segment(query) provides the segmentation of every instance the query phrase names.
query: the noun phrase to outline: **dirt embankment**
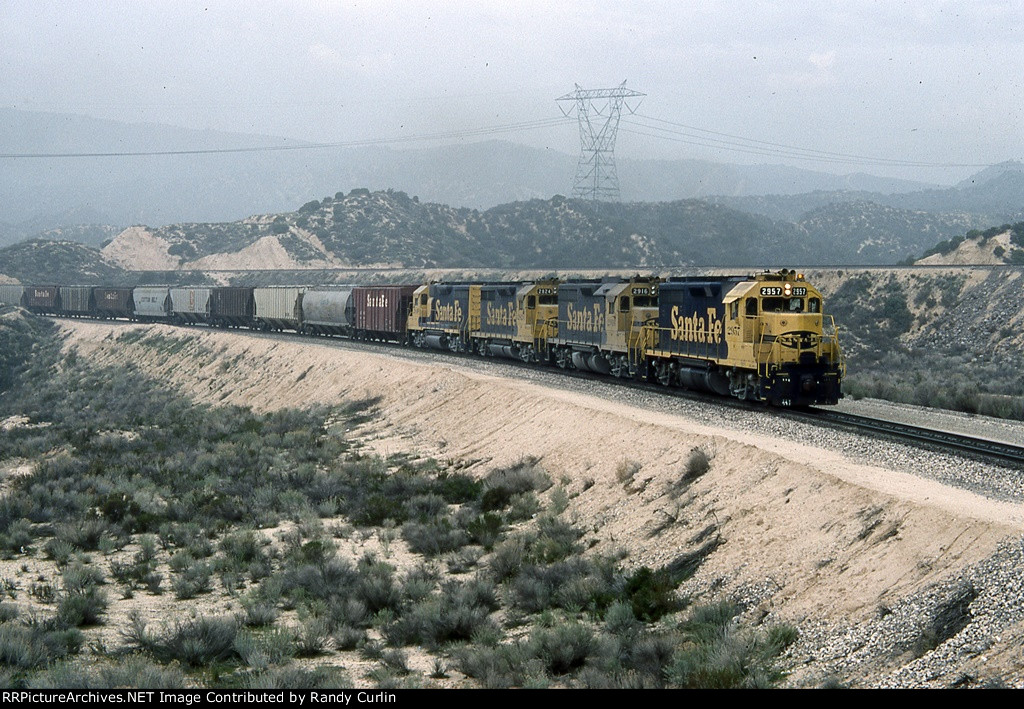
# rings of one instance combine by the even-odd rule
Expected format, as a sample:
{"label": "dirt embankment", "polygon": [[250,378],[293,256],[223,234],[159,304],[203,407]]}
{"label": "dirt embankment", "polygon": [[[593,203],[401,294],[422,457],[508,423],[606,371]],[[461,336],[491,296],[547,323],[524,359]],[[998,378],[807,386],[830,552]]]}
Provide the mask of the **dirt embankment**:
{"label": "dirt embankment", "polygon": [[[1020,536],[1024,528],[1022,506],[994,501],[917,478],[912,471],[888,470],[783,439],[716,427],[711,410],[703,420],[647,410],[602,398],[482,374],[457,363],[423,364],[390,354],[370,354],[312,341],[286,341],[213,331],[73,322],[62,325],[78,354],[105,365],[131,364],[202,402],[246,405],[261,410],[380,396],[373,434],[378,452],[414,451],[433,457],[480,461],[470,469],[481,471],[528,456],[539,457],[554,479],[563,481],[572,499],[570,511],[585,523],[596,550],[625,552],[628,564],[660,566],[697,549],[714,537],[721,542],[704,562],[692,585],[750,599],[760,611],[794,623],[856,623],[874,618],[882,609],[991,555],[1002,541]],[[1009,658],[986,668],[1009,682],[1024,680],[1011,649],[1022,637],[1019,626],[994,640],[988,658]],[[187,338],[190,342],[170,355],[144,338],[129,344],[116,342],[117,334],[142,327],[172,338]],[[711,455],[710,471],[688,484],[681,479],[695,447]],[[904,658],[875,658],[860,679],[897,668]],[[813,667],[796,670],[793,681],[817,681]]]}

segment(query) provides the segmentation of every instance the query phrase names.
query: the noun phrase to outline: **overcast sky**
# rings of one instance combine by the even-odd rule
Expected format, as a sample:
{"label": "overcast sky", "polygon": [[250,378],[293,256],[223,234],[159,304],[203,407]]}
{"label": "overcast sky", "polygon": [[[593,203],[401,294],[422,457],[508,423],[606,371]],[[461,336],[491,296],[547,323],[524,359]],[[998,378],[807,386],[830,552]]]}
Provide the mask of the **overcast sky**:
{"label": "overcast sky", "polygon": [[[555,99],[575,87],[606,88],[621,84],[646,94],[636,116],[621,125],[616,155],[628,157],[689,157],[731,162],[773,162],[838,172],[867,172],[949,182],[978,170],[970,166],[1024,158],[1024,4],[1019,1],[788,0],[782,1],[549,2],[490,0],[463,2],[166,1],[0,0],[0,106],[331,142],[396,138],[530,122],[562,116]],[[573,123],[490,135],[573,154],[579,151],[579,135]],[[732,136],[831,153],[960,166],[915,168],[797,159],[793,150],[741,141]]]}

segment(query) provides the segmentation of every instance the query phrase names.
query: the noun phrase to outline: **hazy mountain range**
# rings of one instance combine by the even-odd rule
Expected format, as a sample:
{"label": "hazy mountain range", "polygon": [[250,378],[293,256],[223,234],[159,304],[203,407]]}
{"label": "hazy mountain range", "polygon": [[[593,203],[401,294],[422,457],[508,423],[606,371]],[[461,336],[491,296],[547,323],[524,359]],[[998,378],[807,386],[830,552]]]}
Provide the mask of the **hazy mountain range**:
{"label": "hazy mountain range", "polygon": [[[573,154],[537,149],[500,141],[431,148],[397,150],[385,147],[305,149],[303,142],[279,137],[194,130],[154,124],[130,124],[81,116],[0,109],[0,156],[274,148],[272,152],[222,152],[200,155],[164,155],[74,158],[4,157],[0,189],[0,245],[54,228],[85,224],[160,225],[181,222],[231,221],[255,214],[287,211],[313,197],[359,188],[400,190],[426,201],[480,209],[515,201],[571,193],[577,157]],[[691,160],[672,161],[619,159],[618,168],[623,200],[652,202],[711,196],[793,195],[818,190],[901,194],[934,186],[861,174],[837,175],[778,165],[742,166]]]}
{"label": "hazy mountain range", "polygon": [[[597,210],[556,195],[570,193],[576,157],[499,141],[409,151],[381,147],[311,149],[284,138],[199,131],[149,124],[126,124],[83,117],[0,109],[0,163],[0,246],[35,236],[101,246],[130,224],[146,224],[164,245],[156,258],[172,267],[224,267],[242,250],[249,263],[265,257],[304,266],[383,263],[419,265],[555,267],[708,264],[755,264],[767,261],[809,264],[887,264],[905,260],[968,231],[1024,219],[1024,165],[1015,161],[988,168],[949,188],[857,174],[840,176],[783,166],[740,166],[694,161],[618,160],[624,203]],[[73,158],[10,157],[27,154],[169,152],[188,150],[228,151],[254,147],[273,148],[266,152]],[[121,257],[131,250],[121,238]]]}

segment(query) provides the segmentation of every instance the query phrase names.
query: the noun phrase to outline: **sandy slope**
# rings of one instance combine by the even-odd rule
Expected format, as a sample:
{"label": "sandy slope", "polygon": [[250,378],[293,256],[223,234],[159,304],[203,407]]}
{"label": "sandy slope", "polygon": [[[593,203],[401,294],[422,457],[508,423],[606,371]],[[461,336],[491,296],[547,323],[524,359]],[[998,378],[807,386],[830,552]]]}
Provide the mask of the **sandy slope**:
{"label": "sandy slope", "polygon": [[[248,405],[261,410],[379,396],[380,421],[373,423],[374,445],[382,453],[412,450],[438,457],[481,461],[471,469],[481,471],[528,456],[538,456],[556,480],[562,479],[572,497],[571,512],[585,522],[596,550],[625,550],[627,564],[660,566],[701,545],[699,533],[712,527],[724,542],[705,562],[695,582],[733,592],[749,587],[766,588],[753,596],[765,611],[793,621],[824,618],[851,621],[871,617],[878,608],[989,555],[1000,541],[1024,531],[1023,506],[993,501],[914,476],[912,472],[869,467],[844,456],[782,439],[715,427],[712,411],[702,420],[647,410],[611,400],[481,374],[454,362],[434,365],[411,362],[399,355],[369,354],[310,341],[281,341],[216,331],[64,321],[70,344],[100,364],[130,362],[199,401]],[[126,346],[115,342],[115,334],[139,326],[192,342],[171,358],[142,341]],[[712,454],[711,471],[688,487],[678,483],[695,446]]]}

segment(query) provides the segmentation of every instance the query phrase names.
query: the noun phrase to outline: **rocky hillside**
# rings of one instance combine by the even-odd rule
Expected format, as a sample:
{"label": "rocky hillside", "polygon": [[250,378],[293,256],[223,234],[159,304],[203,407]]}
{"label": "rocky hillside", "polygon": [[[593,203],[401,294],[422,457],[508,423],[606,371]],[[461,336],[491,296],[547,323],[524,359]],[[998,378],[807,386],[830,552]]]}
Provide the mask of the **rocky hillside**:
{"label": "rocky hillside", "polygon": [[74,241],[36,239],[18,243],[0,250],[0,275],[25,283],[87,283],[104,283],[117,284],[134,282],[138,278],[127,275],[120,266],[104,257],[99,251]]}
{"label": "rocky hillside", "polygon": [[601,205],[561,197],[510,203],[482,211],[425,202],[401,192],[357,190],[305,203],[294,212],[256,216],[235,222],[179,224],[156,228],[134,227],[122,233],[104,249],[104,256],[128,269],[279,269],[372,266],[482,268],[652,268],[691,265],[754,265],[784,261],[791,264],[893,264],[920,253],[940,241],[956,238],[978,223],[967,214],[936,214],[860,202],[833,203],[814,209],[794,224],[702,200]]}
{"label": "rocky hillside", "polygon": [[846,393],[1012,418],[1024,418],[1024,384],[1018,375],[1024,365],[1024,301],[1020,295],[1024,286],[1024,268],[951,267],[947,269],[884,269],[849,271],[813,271],[807,276],[827,294],[826,310],[833,315],[840,328],[840,340],[849,362]]}
{"label": "rocky hillside", "polygon": [[990,228],[984,231],[972,230],[963,235],[941,242],[927,251],[922,259],[915,262],[919,265],[996,265],[1001,264],[1024,265],[1024,221]]}
{"label": "rocky hillside", "polygon": [[816,260],[807,235],[794,227],[695,199],[656,204],[602,205],[596,208],[585,202],[559,197],[506,204],[483,211],[423,202],[400,191],[372,192],[361,189],[306,203],[295,212],[254,217],[232,223],[175,225],[152,229],[133,228],[121,234],[103,250],[105,256],[130,269],[146,268],[145,264],[160,264],[160,268],[316,268],[343,266],[566,268],[657,267],[693,263],[760,263],[783,251],[802,263]]}

